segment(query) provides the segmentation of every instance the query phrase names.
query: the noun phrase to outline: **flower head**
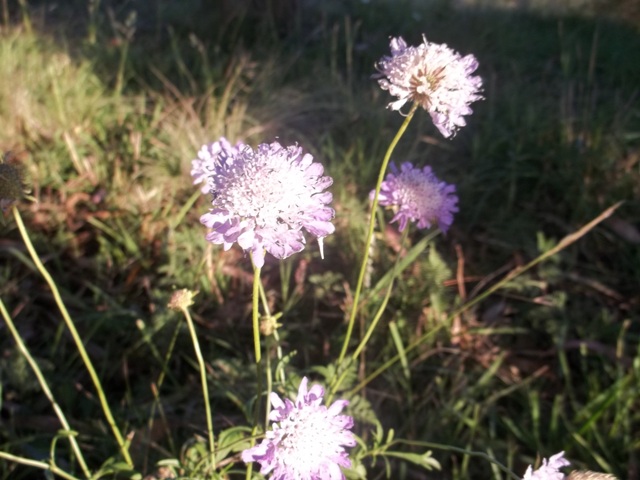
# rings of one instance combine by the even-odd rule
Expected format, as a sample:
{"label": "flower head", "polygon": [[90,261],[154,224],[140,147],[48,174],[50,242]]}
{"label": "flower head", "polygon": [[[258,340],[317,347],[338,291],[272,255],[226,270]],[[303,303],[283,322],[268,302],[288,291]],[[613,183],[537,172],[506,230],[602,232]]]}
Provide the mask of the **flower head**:
{"label": "flower head", "polygon": [[[446,232],[453,221],[453,213],[458,212],[457,204],[458,198],[455,194],[455,187],[437,179],[430,167],[416,168],[409,162],[405,162],[401,166],[399,171],[395,164],[390,165],[390,171],[382,183],[379,198],[379,205],[393,207],[396,213],[391,222],[399,221],[399,231],[404,231],[408,221],[416,222],[419,229],[430,228],[436,221],[441,231]],[[370,192],[373,198],[374,192]]]}
{"label": "flower head", "polygon": [[533,471],[532,466],[529,466],[524,476],[524,480],[562,480],[566,477],[560,470],[560,468],[567,466],[571,463],[564,458],[564,453],[563,451],[547,459],[543,459],[542,464],[537,470]]}
{"label": "flower head", "polygon": [[242,458],[245,463],[256,461],[261,464],[260,474],[272,474],[271,480],[336,480],[345,478],[339,466],[348,467],[352,465],[344,448],[356,445],[354,435],[349,431],[353,425],[352,417],[339,414],[348,403],[346,400],[337,400],[329,407],[321,405],[323,399],[324,391],[320,385],[314,385],[307,391],[307,377],[301,381],[295,403],[288,399],[282,400],[278,395],[272,392],[270,398],[273,409],[268,417],[273,423],[271,431],[266,432],[264,440],[257,445],[242,452]]}
{"label": "flower head", "polygon": [[305,239],[302,232],[303,228],[318,239],[322,255],[322,239],[335,231],[332,221],[335,211],[327,206],[332,200],[332,193],[323,191],[333,183],[332,177],[324,176],[323,165],[315,162],[310,154],[303,154],[302,148],[296,145],[284,147],[277,142],[259,145],[255,151],[249,145],[230,147],[221,140],[218,147],[206,146],[200,151],[198,160],[194,161],[192,174],[197,181],[205,181],[209,192],[213,195],[213,208],[201,217],[201,222],[212,230],[205,238],[215,244],[223,244],[226,251],[234,242],[250,252],[255,266],[263,267],[265,250],[280,260],[304,249]]}
{"label": "flower head", "polygon": [[445,138],[452,137],[460,127],[467,125],[463,116],[473,113],[469,105],[473,102],[483,98],[480,94],[483,79],[471,74],[478,68],[478,62],[473,55],[462,56],[444,44],[429,43],[423,36],[423,43],[416,47],[407,45],[401,36],[390,40],[391,56],[384,56],[377,64],[379,72],[375,77],[383,77],[378,80],[380,87],[399,99],[388,105],[393,110],[398,110],[408,101],[413,101],[428,111],[435,125]]}
{"label": "flower head", "polygon": [[168,304],[168,308],[175,311],[182,311],[187,309],[194,304],[193,299],[198,292],[185,289],[180,289],[173,293]]}
{"label": "flower head", "polygon": [[224,162],[230,157],[237,154],[245,145],[240,141],[233,147],[226,138],[222,137],[217,141],[209,144],[203,145],[198,153],[197,158],[192,161],[192,167],[191,174],[194,184],[203,183],[202,190],[203,193],[211,193],[212,186],[208,180],[215,171],[216,165],[220,162]]}

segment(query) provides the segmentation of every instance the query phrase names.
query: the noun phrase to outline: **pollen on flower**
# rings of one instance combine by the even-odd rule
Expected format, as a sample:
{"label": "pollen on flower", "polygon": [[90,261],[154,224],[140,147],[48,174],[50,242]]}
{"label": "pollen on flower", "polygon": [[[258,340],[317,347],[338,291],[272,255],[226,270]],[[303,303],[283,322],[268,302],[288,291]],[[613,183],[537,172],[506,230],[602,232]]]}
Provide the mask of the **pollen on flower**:
{"label": "pollen on flower", "polygon": [[324,390],[320,385],[313,385],[308,391],[307,386],[308,381],[306,377],[301,381],[295,403],[288,399],[282,400],[276,393],[271,393],[272,410],[268,418],[273,422],[272,429],[266,432],[264,440],[259,444],[242,452],[242,458],[245,463],[256,461],[261,464],[260,473],[264,475],[271,474],[271,480],[341,480],[345,478],[340,468],[352,465],[344,448],[356,445],[354,434],[349,430],[354,426],[352,417],[339,414],[348,403],[346,400],[338,400],[328,407],[322,405]]}
{"label": "pollen on flower", "polygon": [[564,451],[552,456],[548,460],[543,458],[542,465],[536,470],[534,472],[532,466],[529,466],[524,476],[524,480],[563,480],[566,476],[559,470],[563,467],[570,465],[569,461],[564,458]]}
{"label": "pollen on flower", "polygon": [[[405,230],[408,221],[415,222],[419,229],[429,228],[436,223],[443,232],[447,231],[453,221],[453,214],[458,211],[457,203],[459,198],[455,195],[455,187],[439,180],[433,173],[431,167],[416,168],[409,162],[404,162],[399,170],[395,164],[390,165],[390,171],[382,182],[379,197],[379,205],[391,207],[396,213],[391,222],[399,221],[399,231]],[[372,191],[370,195],[372,198],[375,192]]]}
{"label": "pollen on flower", "polygon": [[387,106],[393,110],[399,110],[409,101],[414,102],[430,113],[433,123],[445,138],[453,136],[459,128],[466,125],[464,116],[472,113],[470,103],[483,98],[480,94],[482,86],[482,78],[471,74],[478,68],[478,62],[473,55],[462,56],[444,44],[430,43],[423,37],[423,43],[416,47],[407,45],[401,36],[390,40],[391,55],[383,57],[377,64],[378,74],[374,75],[382,89],[386,90],[398,99]]}
{"label": "pollen on flower", "polygon": [[322,249],[322,239],[333,232],[335,228],[331,222],[335,214],[334,210],[328,206],[332,200],[332,193],[324,191],[333,183],[332,178],[324,175],[324,168],[320,163],[314,162],[312,155],[303,153],[302,148],[296,145],[284,147],[277,142],[259,145],[255,150],[246,145],[232,147],[222,139],[201,149],[196,160],[192,161],[194,182],[206,182],[203,191],[213,193],[212,209],[201,217],[201,222],[212,230],[206,237],[209,242],[223,245],[227,251],[236,241],[240,247],[250,252],[254,265],[262,268],[266,251],[280,260],[304,249],[305,243],[304,230],[317,238]]}

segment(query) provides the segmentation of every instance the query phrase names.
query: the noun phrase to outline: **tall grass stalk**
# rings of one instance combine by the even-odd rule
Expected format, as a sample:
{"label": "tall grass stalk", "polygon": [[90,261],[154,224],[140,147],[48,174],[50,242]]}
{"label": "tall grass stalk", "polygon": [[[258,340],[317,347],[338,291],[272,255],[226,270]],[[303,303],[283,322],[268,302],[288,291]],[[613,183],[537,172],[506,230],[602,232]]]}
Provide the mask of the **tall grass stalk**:
{"label": "tall grass stalk", "polygon": [[91,478],[92,475],[87,465],[81,450],[75,438],[76,432],[72,431],[64,413],[55,399],[41,370],[22,339],[18,331],[1,298],[0,299],[0,311],[21,353],[26,359],[33,371],[45,395],[49,401],[62,426],[65,433],[69,440],[74,453],[83,472],[86,478]]}
{"label": "tall grass stalk", "polygon": [[612,215],[624,202],[618,202],[604,211],[598,216],[575,232],[566,236],[554,247],[543,253],[530,262],[521,267],[517,267],[507,274],[504,278],[488,289],[464,304],[448,316],[447,323],[457,316],[464,312],[490,295],[501,288],[507,283],[540,263],[556,254],[581,238],[600,223]]}
{"label": "tall grass stalk", "polygon": [[[469,301],[453,312],[441,323],[437,326],[424,334],[407,346],[403,353],[407,354],[412,351],[445,327],[449,325],[453,318],[463,313],[489,295],[497,291],[504,286],[510,281],[532,268],[541,262],[556,254],[581,238],[603,221],[609,217],[621,206],[623,202],[618,202],[604,211],[594,219],[575,232],[566,236],[554,247],[540,255],[530,262],[523,266],[515,268],[502,279],[486,291]],[[357,385],[349,391],[349,394],[356,394],[369,383],[401,359],[401,355],[398,354],[388,360],[382,365]]]}
{"label": "tall grass stalk", "polygon": [[[365,244],[363,248],[364,254],[359,274],[355,291],[346,333],[341,352],[338,359],[337,364],[341,365],[345,358],[350,341],[358,311],[360,297],[368,265],[370,251],[370,247],[375,229],[376,217],[375,213],[378,207],[379,195],[382,183],[392,154],[398,142],[405,132],[418,107],[418,103],[414,103],[412,107],[389,146],[384,157],[380,170],[370,211],[371,211],[370,219]],[[338,385],[335,382],[331,389],[332,395],[336,392]]]}
{"label": "tall grass stalk", "polygon": [[15,204],[12,208],[12,212],[22,238],[29,253],[37,269],[43,277],[49,286],[66,325],[70,332],[75,343],[79,354],[82,359],[94,385],[103,411],[108,423],[117,442],[121,453],[127,465],[133,469],[133,462],[128,449],[128,441],[125,441],[116,423],[110,408],[99,378],[85,348],[81,338],[65,306],[55,282],[41,261],[31,241],[21,216]]}
{"label": "tall grass stalk", "polygon": [[187,322],[200,372],[200,377],[207,424],[209,445],[209,453],[212,471],[215,470],[216,461],[215,456],[215,451],[214,434],[211,410],[208,389],[206,373],[206,368],[199,344],[197,335],[193,321],[188,309],[186,306],[181,306],[181,310],[184,315]]}
{"label": "tall grass stalk", "polygon": [[66,472],[55,465],[18,456],[10,454],[6,452],[0,451],[0,458],[4,459],[11,462],[40,469],[58,476],[66,480],[80,480],[80,479]]}
{"label": "tall grass stalk", "polygon": [[30,35],[32,32],[32,25],[29,13],[29,9],[28,7],[27,0],[18,0],[22,16],[22,20],[25,31]]}

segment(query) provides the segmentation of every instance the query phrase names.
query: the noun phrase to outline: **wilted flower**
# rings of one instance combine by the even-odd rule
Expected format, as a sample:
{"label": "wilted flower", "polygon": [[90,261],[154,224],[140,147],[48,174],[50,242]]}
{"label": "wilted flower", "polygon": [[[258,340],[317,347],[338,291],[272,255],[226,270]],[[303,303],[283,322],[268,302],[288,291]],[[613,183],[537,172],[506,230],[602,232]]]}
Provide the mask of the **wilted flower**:
{"label": "wilted flower", "polygon": [[524,480],[562,480],[566,477],[560,470],[560,468],[567,466],[571,463],[564,458],[564,453],[563,451],[549,458],[549,460],[543,458],[542,465],[537,470],[533,471],[532,466],[529,466],[524,476]]}
{"label": "wilted flower", "polygon": [[471,74],[478,68],[478,62],[473,55],[462,56],[444,44],[429,43],[423,36],[423,43],[416,47],[408,46],[401,37],[390,39],[391,56],[385,56],[378,63],[377,67],[380,73],[376,75],[380,86],[399,99],[389,104],[389,109],[398,110],[408,101],[413,101],[428,111],[435,125],[445,138],[455,134],[459,127],[466,125],[463,116],[471,114],[470,103],[483,98],[480,94],[483,79]]}
{"label": "wilted flower", "polygon": [[[416,168],[410,162],[406,162],[401,165],[400,171],[393,162],[390,166],[390,171],[382,183],[379,198],[379,205],[392,207],[396,213],[391,222],[399,221],[399,231],[404,231],[408,221],[416,222],[419,229],[430,228],[436,221],[441,231],[446,232],[453,221],[453,213],[458,212],[457,204],[458,198],[455,194],[455,187],[437,179],[430,167]],[[371,197],[375,194],[372,190]]]}
{"label": "wilted flower", "polygon": [[260,474],[271,474],[271,480],[330,480],[345,479],[340,467],[349,467],[351,463],[343,447],[353,447],[356,443],[353,434],[349,431],[353,425],[352,417],[339,414],[348,403],[346,400],[337,400],[328,408],[322,405],[324,390],[320,385],[314,385],[307,391],[307,377],[301,381],[295,403],[288,399],[282,400],[278,395],[272,392],[270,398],[273,409],[268,418],[273,422],[272,429],[266,432],[264,440],[259,444],[242,452],[242,458],[245,463],[255,461],[261,464]]}
{"label": "wilted flower", "polygon": [[[322,239],[335,231],[332,221],[335,211],[327,206],[332,200],[332,194],[324,191],[334,182],[330,176],[323,176],[324,170],[322,164],[313,162],[311,154],[303,154],[302,148],[296,145],[284,147],[277,142],[262,144],[255,150],[246,145],[229,148],[221,142],[220,147],[205,147],[200,151],[201,163],[194,165],[194,175],[198,181],[206,181],[209,191],[213,196],[213,208],[201,217],[201,223],[213,230],[206,237],[211,243],[224,245],[224,249],[228,250],[234,242],[250,252],[255,266],[263,267],[265,250],[280,260],[304,249],[305,241],[302,229],[317,237],[322,255]],[[207,159],[208,151],[212,160]]]}
{"label": "wilted flower", "polygon": [[176,311],[181,311],[187,309],[194,304],[193,297],[199,292],[186,289],[179,289],[181,290],[174,291],[167,305],[169,309]]}
{"label": "wilted flower", "polygon": [[215,171],[216,165],[220,162],[225,162],[228,158],[238,154],[238,152],[245,146],[243,142],[238,142],[233,147],[226,138],[222,137],[217,141],[209,144],[203,145],[198,153],[197,158],[192,161],[192,167],[191,174],[194,184],[203,183],[202,190],[203,193],[211,193],[212,186],[208,180]]}

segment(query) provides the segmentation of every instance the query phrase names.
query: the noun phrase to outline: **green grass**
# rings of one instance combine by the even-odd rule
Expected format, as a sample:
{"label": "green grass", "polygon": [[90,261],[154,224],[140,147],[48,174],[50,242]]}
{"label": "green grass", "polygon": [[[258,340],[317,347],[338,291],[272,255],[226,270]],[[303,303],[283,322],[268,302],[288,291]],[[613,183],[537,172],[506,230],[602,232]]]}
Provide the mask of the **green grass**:
{"label": "green grass", "polygon": [[[366,227],[367,198],[387,146],[403,119],[384,107],[390,100],[371,78],[375,61],[388,52],[388,36],[401,35],[415,45],[422,36],[478,57],[486,100],[475,104],[467,126],[451,142],[441,139],[425,113],[419,111],[393,158],[431,164],[440,178],[457,183],[461,209],[448,236],[440,237],[401,275],[363,363],[368,374],[426,332],[444,325],[431,339],[375,380],[353,408],[361,436],[373,437],[369,401],[381,424],[403,438],[483,452],[521,474],[538,452],[545,457],[564,449],[574,465],[632,479],[640,457],[640,347],[639,312],[640,256],[637,243],[622,234],[636,232],[640,223],[640,64],[638,27],[597,18],[483,10],[455,10],[445,2],[327,2],[299,10],[266,12],[157,1],[138,7],[136,32],[128,38],[123,29],[132,7],[102,5],[93,19],[97,41],[90,43],[84,2],[74,2],[73,29],[64,30],[69,10],[47,10],[47,2],[29,2],[33,34],[26,33],[18,10],[0,35],[0,146],[24,166],[35,201],[20,206],[41,258],[53,274],[98,371],[123,432],[137,431],[131,449],[138,469],[151,474],[158,460],[194,456],[207,435],[197,367],[185,324],[165,306],[175,288],[200,290],[192,311],[207,364],[216,430],[249,423],[254,386],[250,310],[252,276],[249,261],[236,247],[228,252],[206,244],[199,220],[208,202],[190,182],[190,162],[202,144],[223,136],[255,144],[278,137],[284,142],[298,142],[324,164],[334,182],[337,233],[325,240],[326,260],[320,261],[315,245],[282,263],[266,264],[263,281],[274,312],[283,311],[281,338],[293,374],[323,378],[311,368],[330,364],[339,352]],[[90,464],[96,467],[117,452],[86,374],[45,285],[29,261],[9,214],[0,227],[0,293],[75,430]],[[9,334],[0,335],[0,451],[44,459],[59,426]],[[444,317],[463,303],[455,269],[462,256],[467,299],[475,296],[620,200],[626,201],[614,218],[447,324]],[[457,451],[432,450],[443,469],[420,478],[466,479],[507,477],[489,462]],[[376,236],[374,286],[394,264],[394,227]],[[152,389],[166,362],[166,373],[150,439],[147,429],[154,401]],[[35,470],[2,462],[0,478],[34,478]],[[395,462],[391,478],[418,478],[420,469]],[[371,478],[384,478],[384,464],[365,461]],[[413,232],[409,241],[417,245],[425,232]],[[366,305],[375,312],[377,296]]]}

